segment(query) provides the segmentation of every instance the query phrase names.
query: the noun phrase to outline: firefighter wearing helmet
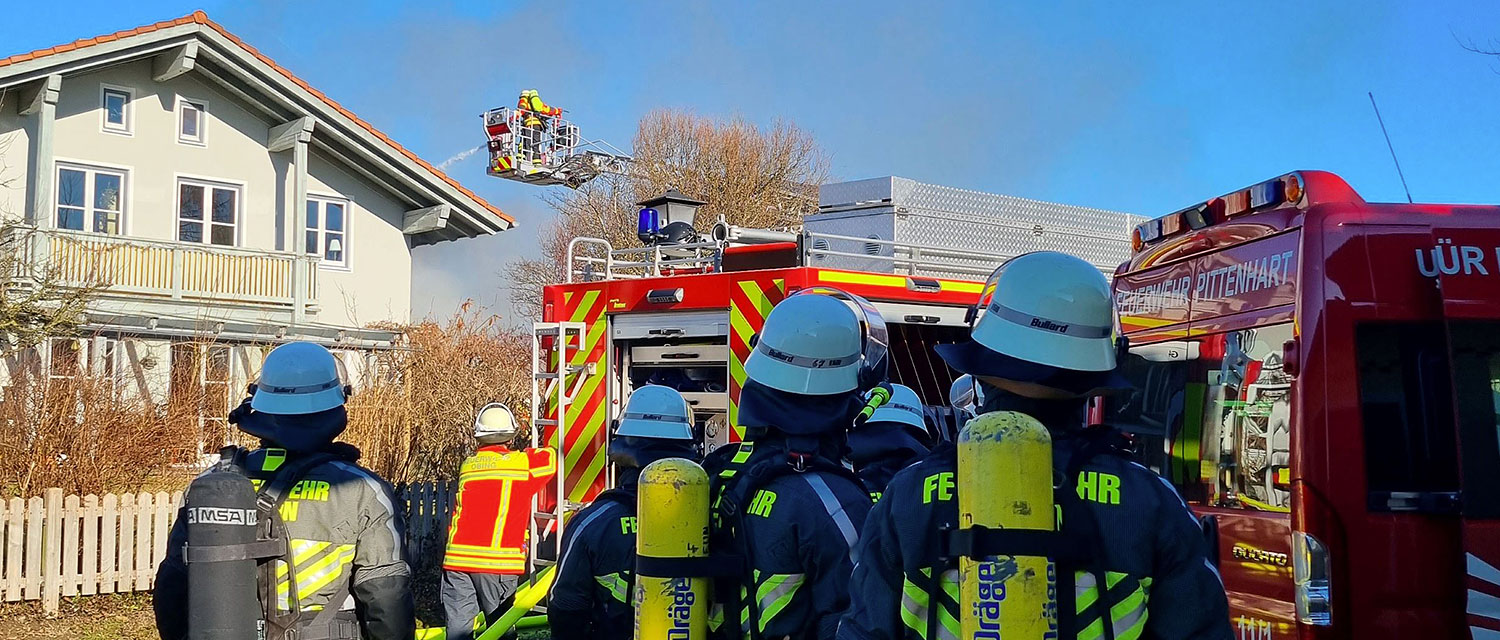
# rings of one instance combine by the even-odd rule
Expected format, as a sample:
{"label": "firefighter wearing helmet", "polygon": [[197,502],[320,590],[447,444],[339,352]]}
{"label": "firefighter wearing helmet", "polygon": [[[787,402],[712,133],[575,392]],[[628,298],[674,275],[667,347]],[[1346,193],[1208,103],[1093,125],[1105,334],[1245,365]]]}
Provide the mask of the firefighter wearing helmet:
{"label": "firefighter wearing helmet", "polygon": [[[267,356],[250,396],[229,416],[230,422],[261,441],[261,447],[251,451],[226,446],[217,465],[198,478],[245,476],[258,493],[248,507],[258,510],[261,544],[191,550],[184,563],[184,546],[197,545],[185,513],[194,502],[199,480],[190,487],[166,546],[168,554],[158,569],[153,606],[162,639],[256,636],[257,629],[226,629],[227,633],[190,627],[190,622],[216,618],[215,612],[189,610],[190,599],[198,606],[259,608],[257,619],[265,623],[264,638],[409,640],[414,634],[415,621],[408,566],[404,559],[403,520],[388,483],[358,464],[359,451],[350,445],[333,441],[347,426],[345,403],[350,391],[340,364],[328,350],[314,343],[296,342],[280,345]],[[236,567],[225,558],[241,560],[259,597],[237,601],[193,596],[239,580],[234,571],[190,572],[189,565]],[[273,547],[278,550],[265,555],[255,551]]]}
{"label": "firefighter wearing helmet", "polygon": [[624,640],[632,637],[633,613],[631,591],[635,583],[638,481],[643,467],[663,458],[681,458],[697,462],[701,459],[701,448],[694,433],[693,415],[687,401],[675,389],[657,385],[646,385],[632,392],[608,446],[608,460],[616,466],[617,487],[599,495],[589,506],[572,516],[564,534],[558,573],[551,589],[547,613],[553,640]]}
{"label": "firefighter wearing helmet", "polygon": [[516,589],[520,576],[526,572],[527,550],[533,496],[557,472],[554,452],[547,448],[513,451],[508,448],[520,430],[511,409],[500,403],[490,403],[478,412],[473,427],[478,450],[463,462],[459,471],[459,487],[450,524],[444,558],[441,597],[449,640],[468,640],[485,628],[489,618]]}
{"label": "firefighter wearing helmet", "polygon": [[887,335],[880,314],[864,300],[834,289],[808,289],[788,297],[772,309],[745,365],[746,380],[739,398],[738,423],[746,428],[746,441],[716,450],[705,465],[712,483],[715,532],[709,545],[715,554],[727,553],[745,558],[742,575],[717,581],[709,623],[719,637],[830,638],[848,602],[848,579],[855,562],[855,546],[871,501],[859,478],[841,463],[848,431],[861,407],[860,396],[885,380]]}
{"label": "firefighter wearing helmet", "polygon": [[[1062,638],[1232,638],[1223,584],[1208,557],[1201,526],[1169,483],[1119,454],[1119,434],[1103,426],[1084,428],[1088,399],[1127,388],[1116,368],[1118,346],[1113,336],[1113,310],[1108,283],[1098,270],[1081,259],[1056,252],[1036,252],[1012,258],[995,271],[977,308],[969,340],[936,348],[949,366],[977,381],[976,413],[1015,412],[1034,418],[1051,433],[1055,495],[1061,522],[1058,549],[1071,559],[1057,561],[1056,626]],[[957,638],[963,605],[959,602],[958,563],[939,552],[945,531],[958,528],[959,493],[988,490],[983,486],[958,486],[956,447],[945,443],[924,460],[898,473],[868,518],[851,587],[853,603],[840,624],[838,637],[845,640]]]}
{"label": "firefighter wearing helmet", "polygon": [[928,431],[921,401],[915,391],[904,385],[890,384],[890,397],[870,414],[867,420],[859,421],[848,437],[849,459],[873,499],[877,500],[895,473],[924,457],[929,451],[931,436]]}

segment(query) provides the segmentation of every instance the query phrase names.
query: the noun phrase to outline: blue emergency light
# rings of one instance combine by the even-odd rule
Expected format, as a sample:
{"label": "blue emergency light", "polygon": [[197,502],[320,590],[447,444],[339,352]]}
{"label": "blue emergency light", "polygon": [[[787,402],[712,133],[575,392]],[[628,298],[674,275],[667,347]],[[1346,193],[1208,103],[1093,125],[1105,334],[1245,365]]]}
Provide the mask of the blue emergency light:
{"label": "blue emergency light", "polygon": [[638,227],[638,238],[644,243],[648,245],[652,244],[659,234],[660,228],[660,216],[658,210],[653,208],[644,208],[639,210]]}

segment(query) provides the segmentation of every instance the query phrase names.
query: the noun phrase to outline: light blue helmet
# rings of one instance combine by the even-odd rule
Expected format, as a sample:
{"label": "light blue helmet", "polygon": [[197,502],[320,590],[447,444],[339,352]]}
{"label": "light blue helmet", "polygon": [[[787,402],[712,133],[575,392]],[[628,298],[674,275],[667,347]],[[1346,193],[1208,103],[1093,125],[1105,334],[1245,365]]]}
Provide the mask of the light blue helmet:
{"label": "light blue helmet", "polygon": [[291,342],[277,347],[266,357],[254,389],[251,406],[256,411],[272,415],[301,415],[322,412],[344,405],[346,398],[346,383],[341,364],[325,347],[309,342]]}
{"label": "light blue helmet", "polygon": [[872,423],[882,422],[904,424],[915,428],[925,433],[927,429],[921,400],[914,390],[901,384],[891,384],[891,395],[888,401],[875,410],[867,422]]}
{"label": "light blue helmet", "polygon": [[694,418],[689,403],[674,388],[657,385],[646,385],[635,390],[628,399],[625,410],[616,427],[607,452],[608,459],[623,468],[642,468],[654,461],[668,457],[680,457],[697,461],[702,455],[694,434]]}
{"label": "light blue helmet", "polygon": [[624,412],[615,431],[615,437],[636,437],[669,440],[693,441],[693,416],[690,406],[680,393],[673,388],[659,385],[645,385],[635,390],[628,398]]}
{"label": "light blue helmet", "polygon": [[833,395],[868,389],[884,380],[887,366],[888,332],[880,313],[864,299],[831,287],[815,287],[794,293],[772,308],[745,364],[746,377],[762,385],[787,393],[807,395]]}

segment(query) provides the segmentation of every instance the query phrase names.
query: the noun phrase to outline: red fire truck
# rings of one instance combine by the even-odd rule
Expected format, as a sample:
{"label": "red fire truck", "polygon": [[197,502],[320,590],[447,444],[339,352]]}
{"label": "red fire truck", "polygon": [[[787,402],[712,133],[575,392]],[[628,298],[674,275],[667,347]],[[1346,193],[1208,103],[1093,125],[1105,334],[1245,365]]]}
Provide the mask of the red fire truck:
{"label": "red fire truck", "polygon": [[[561,446],[561,472],[551,494],[539,505],[545,530],[612,484],[606,454],[609,426],[633,388],[652,383],[676,387],[689,400],[709,447],[741,440],[737,403],[750,343],[773,305],[797,290],[818,286],[836,287],[867,298],[882,314],[890,330],[891,379],[916,389],[935,421],[942,421],[953,376],[931,346],[963,339],[969,330],[964,318],[994,267],[1004,258],[1043,247],[1074,251],[1108,272],[1128,255],[1127,232],[1141,218],[1118,213],[975,192],[889,177],[824,186],[818,214],[808,216],[797,232],[739,228],[719,222],[708,235],[691,230],[697,202],[675,191],[642,203],[641,246],[617,247],[601,239],[576,238],[568,248],[567,282],[546,288],[533,346],[534,442]],[[681,239],[662,244],[661,239],[685,228]]]}
{"label": "red fire truck", "polygon": [[1306,170],[1285,175],[1140,224],[1132,235],[1133,256],[1115,274],[1121,328],[1134,346],[1126,367],[1139,392],[1108,410],[1112,421],[1136,435],[1143,460],[1171,481],[1207,523],[1240,638],[1500,638],[1500,232],[1500,207],[1367,203],[1338,176]]}

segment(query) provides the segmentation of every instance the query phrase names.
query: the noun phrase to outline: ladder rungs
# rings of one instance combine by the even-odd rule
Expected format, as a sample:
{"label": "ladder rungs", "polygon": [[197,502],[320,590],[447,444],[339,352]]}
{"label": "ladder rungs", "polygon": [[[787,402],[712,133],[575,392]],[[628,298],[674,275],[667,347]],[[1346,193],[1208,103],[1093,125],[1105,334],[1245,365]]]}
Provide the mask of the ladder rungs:
{"label": "ladder rungs", "polygon": [[535,335],[547,337],[552,336],[557,336],[559,333],[559,328],[555,327],[544,327],[535,329]]}
{"label": "ladder rungs", "polygon": [[546,380],[557,379],[559,376],[559,374],[550,372],[539,372],[534,374],[535,379],[540,380]]}
{"label": "ladder rungs", "polygon": [[554,427],[557,425],[557,421],[552,419],[539,419],[541,418],[532,420],[534,425],[544,427]]}
{"label": "ladder rungs", "polygon": [[534,517],[538,519],[547,520],[556,520],[557,516],[555,513],[542,511],[537,511],[539,512],[534,512]]}

